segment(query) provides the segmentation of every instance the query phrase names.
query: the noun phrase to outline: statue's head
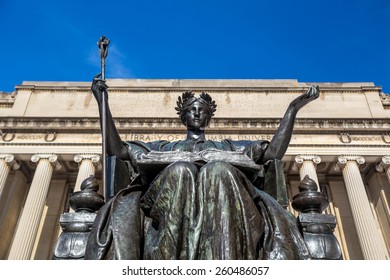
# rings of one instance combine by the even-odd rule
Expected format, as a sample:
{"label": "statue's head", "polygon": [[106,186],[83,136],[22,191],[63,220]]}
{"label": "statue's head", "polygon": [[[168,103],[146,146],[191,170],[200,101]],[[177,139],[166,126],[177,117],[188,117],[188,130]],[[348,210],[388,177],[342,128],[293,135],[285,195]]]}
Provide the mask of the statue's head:
{"label": "statue's head", "polygon": [[214,115],[217,106],[208,93],[202,92],[199,97],[195,97],[194,93],[192,91],[188,91],[183,93],[181,97],[179,96],[178,98],[176,110],[182,122],[187,128],[192,129],[203,129],[207,126],[211,119]]}

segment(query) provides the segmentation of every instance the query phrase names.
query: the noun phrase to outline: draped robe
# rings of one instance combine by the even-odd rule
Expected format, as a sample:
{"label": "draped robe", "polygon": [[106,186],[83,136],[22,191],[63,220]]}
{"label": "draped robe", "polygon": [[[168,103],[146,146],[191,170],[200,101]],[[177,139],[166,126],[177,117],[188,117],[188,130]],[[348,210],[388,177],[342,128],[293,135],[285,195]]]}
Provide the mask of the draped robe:
{"label": "draped robe", "polygon": [[[90,235],[86,250],[85,259],[152,259],[156,260],[185,259],[189,260],[198,259],[309,259],[309,252],[300,232],[295,219],[279,202],[286,202],[285,198],[280,199],[275,190],[282,188],[283,172],[279,160],[263,163],[262,158],[268,146],[268,141],[235,141],[183,140],[174,142],[160,141],[146,143],[137,141],[125,143],[128,149],[130,161],[125,162],[128,181],[118,193],[102,207],[98,214]],[[237,167],[234,163],[221,160],[208,162],[201,164],[189,161],[176,160],[154,174],[141,172],[136,160],[152,151],[166,152],[171,151],[198,152],[208,149],[241,152],[249,157],[255,163],[266,168],[248,172]],[[119,175],[125,173],[114,168],[112,176],[120,182],[115,184],[125,184]]]}

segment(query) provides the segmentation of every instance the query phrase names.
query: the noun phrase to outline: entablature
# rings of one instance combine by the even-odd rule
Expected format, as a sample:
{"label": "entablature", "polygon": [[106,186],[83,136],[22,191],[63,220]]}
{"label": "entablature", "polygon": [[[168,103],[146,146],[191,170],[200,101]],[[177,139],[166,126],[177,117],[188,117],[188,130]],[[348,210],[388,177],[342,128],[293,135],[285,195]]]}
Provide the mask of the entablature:
{"label": "entablature", "polygon": [[[5,117],[0,120],[0,127],[3,132],[45,132],[49,131],[70,133],[82,131],[88,133],[100,131],[100,123],[98,118],[45,118],[23,117]],[[294,128],[294,133],[310,133],[323,134],[343,132],[348,133],[352,132],[357,133],[366,134],[382,132],[385,133],[390,130],[390,119],[301,119],[297,118]],[[279,125],[281,119],[277,118],[245,118],[240,119],[218,118],[213,118],[207,131],[210,132],[220,132],[234,130],[238,130],[243,133],[260,132],[274,132]],[[130,133],[132,132],[175,131],[186,131],[179,118],[116,118],[115,121],[118,131]]]}

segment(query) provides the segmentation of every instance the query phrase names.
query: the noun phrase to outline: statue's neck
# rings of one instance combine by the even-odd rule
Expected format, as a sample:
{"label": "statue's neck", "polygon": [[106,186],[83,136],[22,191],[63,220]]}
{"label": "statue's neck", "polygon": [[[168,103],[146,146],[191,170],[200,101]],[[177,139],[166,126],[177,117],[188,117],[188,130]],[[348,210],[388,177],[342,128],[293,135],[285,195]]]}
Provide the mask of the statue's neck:
{"label": "statue's neck", "polygon": [[190,140],[205,140],[205,135],[204,131],[197,131],[187,130],[187,138],[185,139]]}

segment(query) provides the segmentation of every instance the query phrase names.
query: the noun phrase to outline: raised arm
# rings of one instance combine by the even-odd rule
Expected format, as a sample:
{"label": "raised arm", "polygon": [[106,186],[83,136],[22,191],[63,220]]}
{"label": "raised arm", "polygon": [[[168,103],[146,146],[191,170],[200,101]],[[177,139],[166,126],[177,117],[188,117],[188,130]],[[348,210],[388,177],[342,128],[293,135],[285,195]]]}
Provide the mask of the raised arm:
{"label": "raised arm", "polygon": [[282,159],[287,149],[290,142],[296,116],[299,110],[307,104],[319,97],[319,86],[311,86],[308,91],[295,99],[290,103],[280,124],[265,153],[263,159],[264,162],[274,159]]}
{"label": "raised arm", "polygon": [[[115,126],[110,109],[108,103],[108,93],[105,94],[106,98],[106,127],[107,125],[106,132],[106,136],[107,152],[108,156],[116,156],[121,159],[125,160],[129,159],[129,154],[128,156],[127,150],[120,137]],[[100,124],[102,124],[102,92],[107,90],[108,86],[106,85],[105,81],[99,78],[101,74],[95,76],[92,83],[91,89],[98,104],[100,120]]]}

